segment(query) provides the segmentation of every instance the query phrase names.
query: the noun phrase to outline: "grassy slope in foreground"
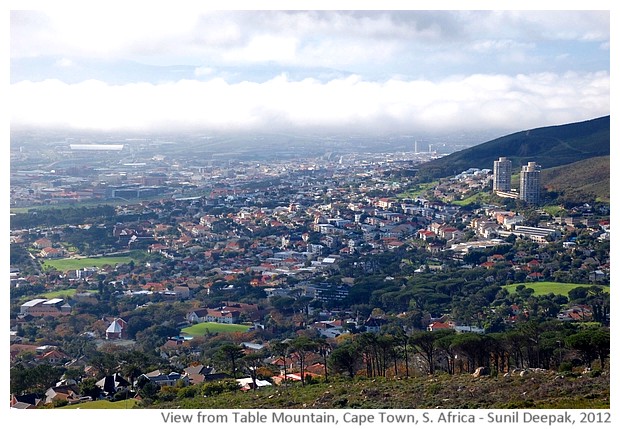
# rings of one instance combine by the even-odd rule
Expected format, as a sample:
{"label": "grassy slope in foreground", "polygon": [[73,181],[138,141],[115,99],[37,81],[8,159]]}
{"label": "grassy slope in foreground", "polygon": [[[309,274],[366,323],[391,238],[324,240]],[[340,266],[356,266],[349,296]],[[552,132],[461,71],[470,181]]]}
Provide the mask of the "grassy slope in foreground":
{"label": "grassy slope in foreground", "polygon": [[334,409],[338,408],[377,409],[468,409],[545,408],[549,409],[610,408],[610,380],[607,372],[597,377],[589,375],[573,374],[559,375],[551,370],[544,373],[529,372],[524,378],[515,373],[508,377],[500,376],[475,378],[470,374],[451,375],[440,374],[430,377],[425,376],[406,379],[358,378],[351,380],[342,378],[337,381],[331,378],[329,382],[320,382],[302,387],[299,383],[285,387],[280,386],[245,392],[239,391],[206,397],[194,397],[163,404],[158,402],[157,408],[250,409]]}
{"label": "grassy slope in foreground", "polygon": [[[470,374],[452,375],[440,374],[430,377],[414,377],[407,379],[357,378],[353,380],[341,378],[327,382],[320,381],[303,387],[298,383],[284,387],[280,386],[245,392],[241,391],[229,392],[207,397],[199,396],[155,404],[149,408],[213,409],[398,409],[610,409],[610,379],[608,371],[599,376],[570,373],[559,374],[552,371],[541,373],[529,372],[524,378],[515,373],[508,377],[496,377],[484,376],[476,379]],[[132,402],[94,401],[61,408],[93,409],[113,408],[120,409],[132,407]]]}

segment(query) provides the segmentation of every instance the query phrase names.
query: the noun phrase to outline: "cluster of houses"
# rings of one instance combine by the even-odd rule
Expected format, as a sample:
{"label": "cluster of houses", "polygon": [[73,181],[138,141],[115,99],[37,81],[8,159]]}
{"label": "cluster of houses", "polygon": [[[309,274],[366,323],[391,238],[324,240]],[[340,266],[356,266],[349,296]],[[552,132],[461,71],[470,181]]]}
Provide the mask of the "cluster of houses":
{"label": "cluster of houses", "polygon": [[245,321],[260,320],[266,313],[257,304],[233,303],[217,308],[197,308],[193,309],[187,313],[185,319],[191,324],[206,322],[212,322],[228,324],[235,324],[241,321],[241,315]]}
{"label": "cluster of houses", "polygon": [[[513,235],[543,244],[557,239],[565,232],[579,225],[599,232],[601,240],[609,239],[609,221],[595,222],[589,207],[576,208],[572,215],[546,220],[536,227],[525,225],[522,214],[491,206],[472,212],[442,201],[419,197],[406,200],[390,197],[372,197],[364,193],[382,189],[387,184],[374,172],[324,172],[313,185],[302,172],[289,183],[271,187],[241,190],[235,187],[214,190],[210,196],[163,201],[153,201],[119,207],[119,215],[139,216],[141,221],[119,222],[109,232],[117,239],[114,251],[142,249],[170,260],[180,261],[187,267],[199,267],[205,270],[217,268],[225,273],[251,272],[260,287],[275,286],[282,276],[312,277],[329,270],[340,257],[390,251],[404,246],[423,247],[431,251],[456,250],[455,257],[474,248],[470,242],[504,239]],[[41,258],[72,256],[61,246],[63,228],[38,229],[39,237],[32,244]],[[142,284],[140,289],[177,295],[181,290],[171,290],[183,284],[159,284],[147,280],[147,284]],[[488,171],[470,170],[459,176],[457,182],[473,186],[471,180],[487,181]],[[251,204],[263,202],[265,192],[275,193],[274,199],[284,200],[283,204],[273,208]],[[32,236],[32,231],[11,231],[11,242],[23,242],[25,236]],[[363,185],[354,193],[344,184],[360,180]],[[209,208],[220,208],[224,213],[211,214]],[[61,237],[54,243],[51,237]]]}
{"label": "cluster of houses", "polygon": [[[382,166],[370,170],[365,166],[359,171],[341,171],[303,172],[284,185],[241,188],[248,180],[230,178],[231,186],[215,189],[207,196],[148,201],[118,207],[119,221],[108,230],[115,239],[115,252],[137,249],[159,256],[132,270],[106,270],[92,267],[69,271],[52,276],[30,274],[22,277],[17,267],[11,270],[11,287],[25,284],[43,284],[49,290],[74,284],[94,284],[102,273],[121,297],[156,294],[171,300],[190,300],[197,291],[214,288],[214,278],[232,288],[240,277],[249,278],[249,286],[262,288],[269,297],[300,295],[324,303],[346,299],[353,281],[344,277],[341,284],[328,284],[323,279],[336,270],[339,261],[351,255],[369,255],[387,252],[406,246],[424,248],[440,256],[443,250],[457,261],[473,250],[496,247],[512,235],[542,244],[556,240],[566,231],[585,226],[601,240],[609,240],[610,221],[594,221],[586,206],[569,216],[549,219],[537,227],[527,226],[519,213],[490,206],[471,212],[437,199],[489,184],[489,171],[469,170],[436,191],[434,201],[421,197],[404,200],[370,195],[393,193],[405,186],[382,179]],[[217,308],[195,307],[185,314],[185,323],[215,322],[220,323],[260,322],[265,313],[257,304],[228,303]],[[64,226],[31,230],[11,230],[11,242],[36,249],[32,256],[45,259],[75,256],[62,248]],[[97,302],[94,294],[79,291],[69,299],[29,299],[21,305],[15,325],[48,316],[56,317],[71,314],[80,302]],[[363,321],[326,317],[308,327],[317,330],[322,337],[334,338],[347,332],[347,326],[353,325],[359,331],[378,332],[388,320],[373,316]],[[149,373],[142,376],[158,384],[195,383],[219,376],[207,368],[192,368],[176,374]],[[517,252],[511,262],[512,270],[526,272],[528,280],[543,279],[544,253],[533,255]],[[126,340],[128,323],[120,317],[105,318],[105,341]],[[61,399],[71,402],[82,400],[68,380],[39,399],[46,403]],[[132,385],[117,374],[99,381],[106,395],[114,394]],[[559,320],[590,320],[593,312],[586,306],[574,306],[559,313]],[[60,363],[72,360],[58,349],[45,351],[31,350],[38,362]],[[460,332],[479,332],[476,327],[462,326],[442,319],[428,321],[428,330],[451,329]],[[609,261],[598,261],[590,274],[592,281],[603,281],[609,277]],[[187,338],[171,338],[162,348],[170,352],[187,344]],[[504,261],[502,255],[493,255],[479,265],[490,269]],[[299,368],[287,360],[286,379],[299,380]],[[576,251],[578,244],[567,240],[562,247],[568,252]],[[15,406],[29,407],[30,398],[15,398]],[[253,388],[252,380],[238,380],[241,389]],[[307,373],[321,375],[321,367],[306,368]],[[267,202],[281,201],[277,207]],[[244,344],[247,350],[257,345]],[[16,350],[23,345],[15,341]],[[275,377],[275,383],[285,380]],[[441,262],[433,268],[441,269]],[[133,220],[122,220],[125,215]]]}
{"label": "cluster of houses", "polygon": [[[132,380],[119,373],[115,373],[102,377],[94,383],[99,388],[100,396],[95,398],[81,394],[77,380],[63,378],[53,386],[48,388],[43,395],[35,394],[11,395],[9,407],[17,409],[34,409],[57,404],[59,402],[74,404],[104,398],[130,398],[141,399],[140,386],[147,382],[153,383],[159,387],[170,386],[186,386],[227,379],[233,379],[232,375],[222,372],[216,371],[214,367],[197,364],[193,364],[178,372],[174,371],[164,372],[157,370],[142,374]],[[285,361],[280,357],[273,357],[270,363],[280,369],[280,374],[271,377],[271,381],[254,379],[250,377],[235,378],[239,390],[245,391],[284,383],[301,382],[301,375],[300,360],[293,354]],[[41,356],[58,355],[55,364],[75,365],[76,361],[60,351],[55,347],[44,347],[51,349],[45,352],[37,350]],[[313,363],[304,367],[304,376],[319,377],[323,376],[325,368],[322,363],[316,362],[319,356],[314,356]],[[267,345],[252,343],[240,343],[246,353],[264,349]],[[93,367],[85,366],[85,376],[94,376],[96,372]],[[47,362],[51,363],[48,357]]]}

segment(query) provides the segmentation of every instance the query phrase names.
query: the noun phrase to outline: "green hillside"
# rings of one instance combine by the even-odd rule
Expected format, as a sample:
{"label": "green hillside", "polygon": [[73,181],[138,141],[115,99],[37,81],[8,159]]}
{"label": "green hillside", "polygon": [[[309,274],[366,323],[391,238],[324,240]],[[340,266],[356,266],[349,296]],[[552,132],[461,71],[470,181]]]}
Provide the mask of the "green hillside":
{"label": "green hillside", "polygon": [[370,379],[359,379],[354,382],[341,378],[330,378],[328,382],[320,380],[303,388],[299,382],[286,386],[276,386],[249,392],[236,391],[207,396],[199,395],[192,396],[180,395],[168,402],[157,402],[145,408],[218,409],[433,409],[441,408],[466,409],[499,409],[520,408],[539,409],[610,408],[609,372],[604,373],[599,376],[580,376],[576,373],[559,376],[554,372],[536,373],[530,372],[527,377],[521,377],[517,374],[506,376],[473,378],[471,374],[452,375],[438,374],[432,377],[417,377],[393,379],[374,378]]}
{"label": "green hillside", "polygon": [[[170,387],[168,401],[158,401],[152,404],[142,403],[134,399],[115,401],[101,400],[66,406],[57,409],[186,409],[275,410],[298,409],[364,409],[368,410],[387,409],[565,409],[610,409],[610,377],[608,372],[585,375],[568,372],[560,374],[551,371],[543,373],[530,372],[527,377],[521,377],[518,373],[508,377],[496,376],[475,378],[468,374],[455,375],[437,374],[433,377],[417,377],[393,379],[374,378],[357,380],[354,385],[347,379],[330,377],[329,382],[319,379],[305,386],[295,383],[285,386],[276,386],[248,392],[238,390],[219,393],[212,389],[208,395],[196,394],[197,389],[190,387],[186,388]],[[205,384],[211,386],[219,382]]]}
{"label": "green hillside", "polygon": [[570,164],[590,158],[606,156],[610,156],[610,115],[587,121],[562,125],[539,128],[515,133],[486,142],[426,163],[420,166],[418,175],[426,180],[450,176],[461,172],[471,167],[493,169],[493,162],[503,155],[512,161],[515,172],[530,161],[534,161],[545,169]]}
{"label": "green hillside", "polygon": [[573,201],[585,201],[594,200],[608,202],[610,201],[610,156],[604,156],[587,159],[563,166],[542,170],[542,182],[547,190],[556,192]]}

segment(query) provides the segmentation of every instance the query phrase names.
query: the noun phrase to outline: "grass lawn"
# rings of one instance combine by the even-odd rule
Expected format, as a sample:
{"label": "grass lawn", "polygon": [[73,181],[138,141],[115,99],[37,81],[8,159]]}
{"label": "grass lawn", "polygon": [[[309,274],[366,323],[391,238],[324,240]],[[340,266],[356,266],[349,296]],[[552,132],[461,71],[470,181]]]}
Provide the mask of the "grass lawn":
{"label": "grass lawn", "polygon": [[180,334],[186,335],[192,337],[205,335],[204,334],[208,331],[212,333],[241,332],[247,332],[250,326],[237,324],[229,324],[210,322],[202,322],[183,329]]}
{"label": "grass lawn", "polygon": [[46,260],[43,264],[43,269],[45,270],[51,268],[61,271],[65,271],[79,269],[89,267],[100,267],[107,265],[115,266],[117,264],[123,264],[129,262],[134,259],[130,256],[112,256],[108,257],[81,258],[79,259],[70,258],[53,260]]}
{"label": "grass lawn", "polygon": [[544,211],[548,213],[549,215],[554,216],[558,216],[559,213],[565,209],[561,206],[557,205],[549,205],[543,207]]}
{"label": "grass lawn", "polygon": [[[67,289],[65,290],[60,290],[51,292],[47,292],[43,294],[39,295],[49,299],[51,299],[61,297],[71,297],[75,294],[77,290],[75,289]],[[94,289],[89,289],[91,290],[86,290],[86,292],[94,293],[98,293],[98,290]]]}
{"label": "grass lawn", "polygon": [[466,206],[470,204],[483,202],[487,202],[489,200],[489,196],[488,193],[480,192],[466,198],[462,200],[455,200],[450,203],[453,204],[457,206]]}
{"label": "grass lawn", "polygon": [[412,188],[407,190],[402,193],[398,194],[398,198],[415,198],[420,196],[424,194],[428,190],[432,188],[438,184],[438,181],[427,183],[423,183],[419,184]]}
{"label": "grass lawn", "polygon": [[[536,282],[518,283],[505,286],[503,287],[510,293],[515,292],[516,288],[519,284],[524,284],[526,288],[530,288],[534,290],[534,295],[538,296],[553,293],[556,295],[561,295],[568,296],[568,292],[574,288],[581,287],[589,288],[592,284],[561,283],[555,282],[546,282]],[[602,286],[604,292],[609,292],[610,288],[608,286]]]}
{"label": "grass lawn", "polygon": [[95,401],[83,402],[78,404],[68,405],[61,408],[64,409],[131,409],[138,401],[134,399],[130,399],[126,400],[122,400],[113,402],[106,400],[99,400]]}

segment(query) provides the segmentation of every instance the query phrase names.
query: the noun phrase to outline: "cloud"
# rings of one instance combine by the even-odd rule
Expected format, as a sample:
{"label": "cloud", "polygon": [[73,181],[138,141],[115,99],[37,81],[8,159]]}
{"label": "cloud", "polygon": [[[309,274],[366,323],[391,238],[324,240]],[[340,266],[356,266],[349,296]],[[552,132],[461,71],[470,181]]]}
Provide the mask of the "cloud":
{"label": "cloud", "polygon": [[525,41],[604,41],[610,39],[610,11],[583,10],[525,11],[474,11],[462,12],[464,23],[476,21],[476,25],[472,26],[468,32],[476,37],[483,37],[490,34],[494,38],[518,39]]}
{"label": "cloud", "polygon": [[296,62],[298,40],[293,37],[280,37],[269,35],[260,35],[254,37],[241,49],[234,51],[224,53],[222,57],[226,62],[231,63],[243,62],[260,63],[268,62],[287,63]]}
{"label": "cloud", "polygon": [[72,60],[65,58],[61,58],[54,63],[55,66],[62,68],[69,68],[75,66],[75,64]]}
{"label": "cloud", "polygon": [[11,118],[13,126],[68,126],[87,129],[257,131],[284,130],[375,133],[488,129],[514,130],[585,119],[610,114],[609,45],[610,11],[372,11],[197,10],[190,8],[122,8],[90,8],[11,11]]}
{"label": "cloud", "polygon": [[194,69],[194,75],[197,77],[210,76],[215,75],[213,74],[217,72],[214,68],[206,66],[201,66]]}
{"label": "cloud", "polygon": [[536,46],[532,43],[522,43],[511,40],[501,39],[503,40],[480,40],[473,43],[470,49],[475,52],[485,53],[486,52],[493,52],[518,49],[521,50],[531,50]]}
{"label": "cloud", "polygon": [[11,86],[12,125],[16,127],[37,127],[68,126],[81,129],[151,131],[188,131],[193,130],[247,132],[292,131],[376,133],[427,132],[485,129],[515,130],[582,120],[610,114],[610,77],[608,72],[563,74],[545,73],[512,76],[482,74],[458,77],[435,82],[428,80],[390,80],[383,82],[367,81],[355,75],[323,82],[313,79],[293,81],[282,75],[263,83],[243,82],[232,84],[218,78],[205,81],[185,80],[163,84],[145,84],[110,85],[100,81],[87,81],[70,85],[53,79],[39,82],[22,81]]}
{"label": "cloud", "polygon": [[81,8],[51,8],[45,11],[11,11],[11,54],[13,58],[49,55],[72,56],[109,59],[122,58],[129,55],[146,56],[169,54],[187,42],[191,30],[195,25],[197,18],[191,11],[183,8],[154,8],[147,10],[128,7],[121,10],[113,7],[103,7]]}
{"label": "cloud", "polygon": [[141,7],[124,7],[121,13],[116,7],[90,7],[76,9],[50,9],[44,13],[39,11],[12,11],[11,16],[11,54],[13,58],[52,55],[69,58],[73,56],[104,59],[143,59],[146,63],[167,65],[189,61],[194,65],[217,62],[240,64],[253,64],[268,61],[291,65],[317,65],[339,67],[343,65],[394,63],[412,56],[419,59],[429,51],[460,52],[473,43],[475,48],[496,51],[509,48],[530,49],[540,42],[563,40],[604,43],[609,40],[610,12],[602,11],[312,11],[213,11],[188,8],[149,8],[148,13]]}

